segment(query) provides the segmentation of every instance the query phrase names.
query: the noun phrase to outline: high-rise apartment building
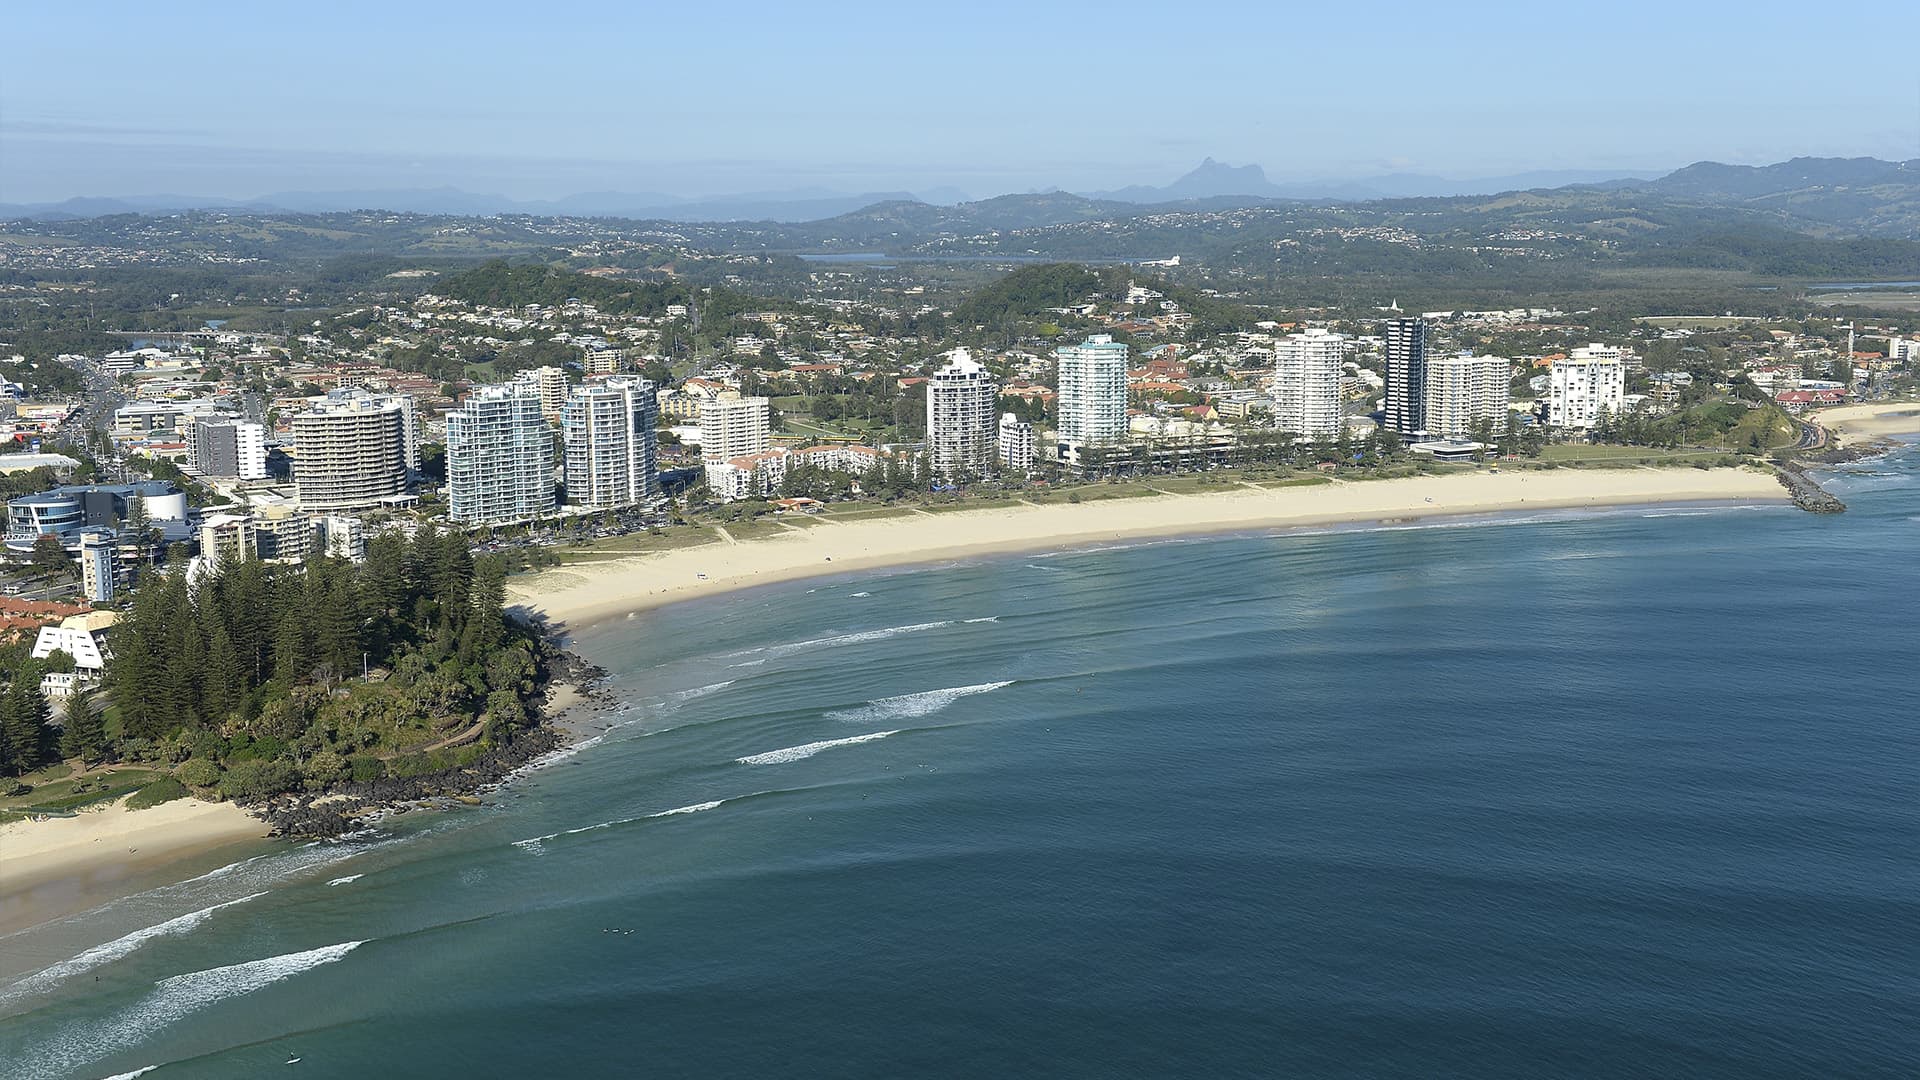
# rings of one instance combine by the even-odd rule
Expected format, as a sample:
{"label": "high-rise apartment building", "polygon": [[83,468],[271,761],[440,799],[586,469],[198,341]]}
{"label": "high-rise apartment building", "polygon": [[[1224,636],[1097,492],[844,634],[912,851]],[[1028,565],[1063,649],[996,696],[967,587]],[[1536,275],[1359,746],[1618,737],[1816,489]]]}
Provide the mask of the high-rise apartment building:
{"label": "high-rise apartment building", "polygon": [[1624,406],[1625,365],[1615,357],[1600,358],[1554,360],[1549,374],[1548,393],[1548,423],[1555,427],[1582,429],[1591,428],[1603,410],[1616,416]]}
{"label": "high-rise apartment building", "polygon": [[1079,345],[1063,346],[1056,351],[1058,374],[1057,382],[1058,438],[1063,447],[1094,446],[1122,441],[1127,436],[1127,373],[1129,345],[1113,341],[1111,335],[1091,335]]}
{"label": "high-rise apartment building", "polygon": [[1419,317],[1388,320],[1384,328],[1386,369],[1384,407],[1386,428],[1405,436],[1425,431],[1426,322]]}
{"label": "high-rise apartment building", "polygon": [[555,510],[554,435],[542,411],[542,397],[539,385],[531,380],[477,388],[446,420],[449,519],[465,525],[489,525],[528,520],[551,513]]}
{"label": "high-rise apartment building", "polygon": [[615,377],[574,388],[563,409],[562,426],[566,479],[569,499],[578,504],[599,507],[652,503],[659,495],[657,443],[657,391],[652,381],[637,377]]}
{"label": "high-rise apartment building", "polygon": [[195,475],[213,478],[264,479],[268,477],[265,427],[261,424],[231,417],[200,416],[186,423],[187,471]]}
{"label": "high-rise apartment building", "polygon": [[538,395],[541,414],[552,424],[558,424],[569,392],[569,379],[565,369],[553,366],[544,366],[521,372],[514,381],[534,387]]}
{"label": "high-rise apartment building", "polygon": [[701,402],[699,417],[702,457],[705,462],[721,462],[766,451],[770,444],[770,409],[768,399],[763,397],[719,397]]}
{"label": "high-rise apartment building", "polygon": [[1496,433],[1504,432],[1506,427],[1510,362],[1503,358],[1463,354],[1431,357],[1426,364],[1424,413],[1426,430],[1434,437],[1455,438],[1470,436],[1479,424],[1492,422]]}
{"label": "high-rise apartment building", "polygon": [[1342,404],[1342,364],[1346,337],[1323,329],[1315,328],[1281,338],[1274,347],[1275,367],[1272,390],[1276,428],[1284,432],[1311,437],[1338,435],[1344,423]]}
{"label": "high-rise apartment building", "polygon": [[950,352],[948,365],[936,371],[927,382],[927,432],[930,467],[934,475],[949,478],[986,475],[996,462],[998,437],[997,414],[998,386],[986,369],[963,348]]}
{"label": "high-rise apartment building", "polygon": [[361,391],[334,391],[308,411],[295,416],[290,424],[296,453],[294,478],[300,506],[305,510],[368,509],[388,497],[405,494],[409,473],[418,463],[418,439],[410,397],[378,397]]}
{"label": "high-rise apartment building", "polygon": [[1023,476],[1032,470],[1036,454],[1035,437],[1032,424],[1018,419],[1015,414],[1007,413],[1002,416],[998,430],[998,451],[1001,468],[1010,475]]}

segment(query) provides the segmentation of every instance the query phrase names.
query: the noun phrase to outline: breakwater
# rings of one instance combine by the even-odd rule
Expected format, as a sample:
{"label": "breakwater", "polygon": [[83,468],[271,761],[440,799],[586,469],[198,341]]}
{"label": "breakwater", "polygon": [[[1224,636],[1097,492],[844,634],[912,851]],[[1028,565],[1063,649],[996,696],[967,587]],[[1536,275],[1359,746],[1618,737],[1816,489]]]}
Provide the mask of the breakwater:
{"label": "breakwater", "polygon": [[1805,467],[1793,462],[1786,462],[1779,466],[1777,472],[1778,479],[1790,494],[1793,505],[1806,512],[1826,514],[1844,512],[1847,505],[1806,474]]}

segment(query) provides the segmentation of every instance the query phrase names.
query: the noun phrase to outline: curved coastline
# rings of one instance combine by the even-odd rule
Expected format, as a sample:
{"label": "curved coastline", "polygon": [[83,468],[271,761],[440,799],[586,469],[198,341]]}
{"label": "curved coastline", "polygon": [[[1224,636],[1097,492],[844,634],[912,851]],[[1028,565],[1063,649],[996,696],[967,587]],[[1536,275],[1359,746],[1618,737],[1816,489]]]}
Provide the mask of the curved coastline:
{"label": "curved coastline", "polygon": [[1751,469],[1634,468],[1490,471],[1256,490],[1248,487],[1198,495],[1168,495],[1079,504],[952,511],[870,521],[839,522],[734,545],[711,545],[609,559],[601,564],[546,571],[509,584],[510,601],[568,631],[661,606],[767,584],[987,555],[1032,552],[1132,540],[1233,533],[1252,530],[1508,512],[1707,502],[1782,503],[1787,496],[1772,472]]}

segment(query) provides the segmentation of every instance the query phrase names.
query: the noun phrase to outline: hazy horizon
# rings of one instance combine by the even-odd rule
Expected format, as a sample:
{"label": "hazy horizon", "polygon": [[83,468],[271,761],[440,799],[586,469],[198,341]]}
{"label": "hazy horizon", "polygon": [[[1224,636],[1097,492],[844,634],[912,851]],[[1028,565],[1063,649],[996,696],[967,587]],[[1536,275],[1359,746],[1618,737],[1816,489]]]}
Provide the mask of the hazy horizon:
{"label": "hazy horizon", "polygon": [[[0,75],[0,202],[29,203],[162,193],[243,200],[275,192],[440,188],[540,201],[586,192],[662,193],[682,198],[805,188],[841,193],[954,189],[976,198],[1011,192],[1168,184],[1204,158],[1262,166],[1276,184],[1410,172],[1465,180],[1539,171],[1664,173],[1698,159],[1759,165],[1801,156],[1920,158],[1920,73],[1875,63],[1858,78],[1835,79],[1839,56],[1780,63],[1780,42],[1808,39],[1797,9],[1747,11],[1731,22],[1646,3],[1622,4],[1604,17],[1617,28],[1658,27],[1642,39],[1606,33],[1584,12],[1493,4],[1441,21],[1426,7],[1375,4],[1296,12],[1221,3],[1175,13],[1147,5],[975,6],[903,18],[898,8],[858,3],[827,18],[782,6],[650,11],[595,5],[530,21],[523,10],[491,4],[419,8],[352,3],[292,12],[214,3],[191,12],[106,4],[84,21],[57,9],[23,9],[10,20],[19,48]],[[1920,28],[1920,16],[1892,3],[1868,5],[1850,21],[1892,41]]]}

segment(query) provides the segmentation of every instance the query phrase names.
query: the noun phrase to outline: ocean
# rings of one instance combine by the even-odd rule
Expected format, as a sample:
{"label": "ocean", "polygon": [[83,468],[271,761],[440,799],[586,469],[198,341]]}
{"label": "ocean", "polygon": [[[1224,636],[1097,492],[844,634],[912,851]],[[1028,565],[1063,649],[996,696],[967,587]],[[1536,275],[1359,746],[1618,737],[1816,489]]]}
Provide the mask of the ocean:
{"label": "ocean", "polygon": [[1920,450],[1833,470],[1849,514],[1824,518],[1777,506],[1623,508],[1176,541],[975,561],[790,584],[683,604],[588,631],[577,645],[615,673],[590,737],[473,809],[403,815],[349,842],[276,847],[0,942],[0,1076],[408,1076],[801,1076],[1910,1077],[1920,1073],[1920,628]]}

